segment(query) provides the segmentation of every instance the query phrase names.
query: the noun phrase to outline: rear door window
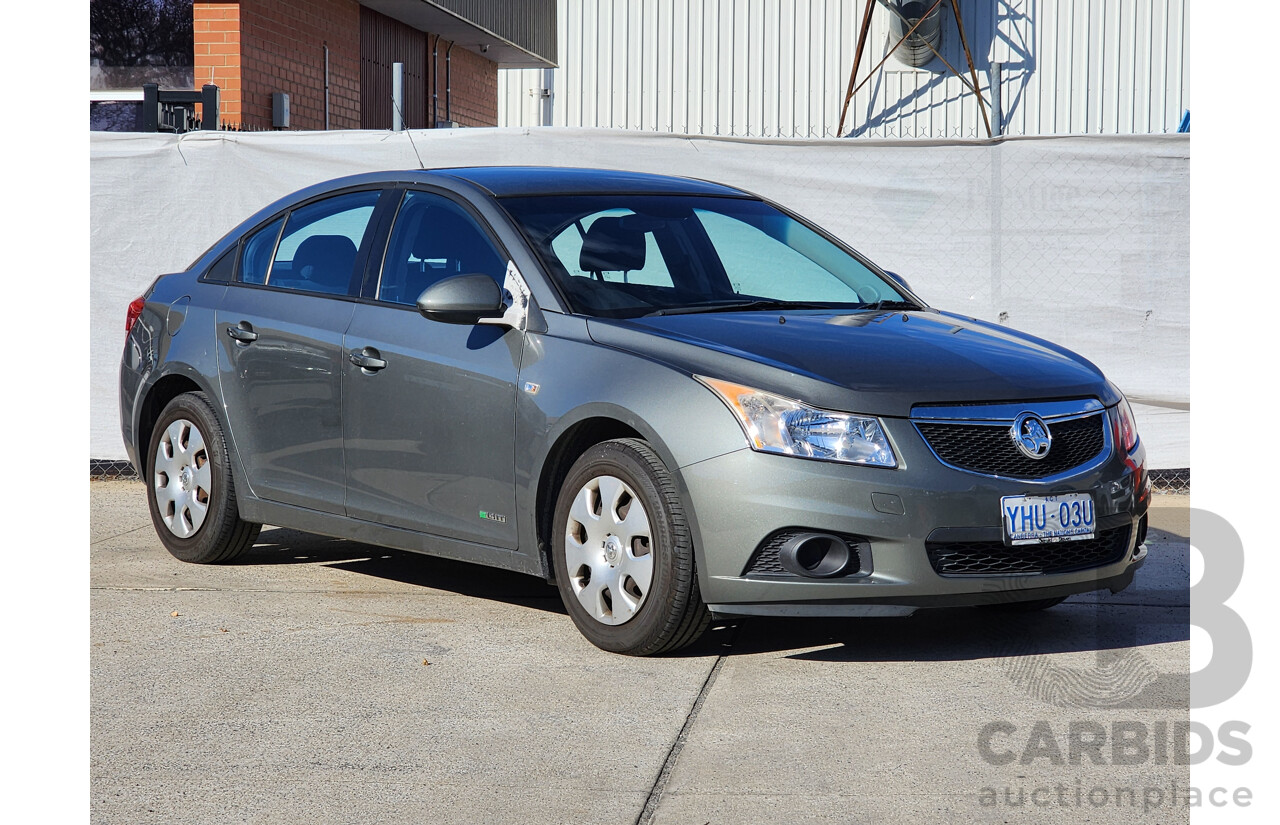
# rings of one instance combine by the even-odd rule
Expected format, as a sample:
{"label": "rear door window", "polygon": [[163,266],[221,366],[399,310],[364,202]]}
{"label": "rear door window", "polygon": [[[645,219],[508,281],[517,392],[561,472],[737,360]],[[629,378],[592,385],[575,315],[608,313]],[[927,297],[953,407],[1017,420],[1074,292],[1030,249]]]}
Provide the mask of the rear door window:
{"label": "rear door window", "polygon": [[251,284],[265,284],[278,238],[284,222],[284,218],[278,218],[251,236],[242,246],[239,282]]}
{"label": "rear door window", "polygon": [[303,291],[343,295],[357,295],[362,277],[356,271],[358,253],[370,228],[371,218],[381,191],[373,190],[352,193],[325,199],[293,210],[289,215],[267,275],[266,285]]}

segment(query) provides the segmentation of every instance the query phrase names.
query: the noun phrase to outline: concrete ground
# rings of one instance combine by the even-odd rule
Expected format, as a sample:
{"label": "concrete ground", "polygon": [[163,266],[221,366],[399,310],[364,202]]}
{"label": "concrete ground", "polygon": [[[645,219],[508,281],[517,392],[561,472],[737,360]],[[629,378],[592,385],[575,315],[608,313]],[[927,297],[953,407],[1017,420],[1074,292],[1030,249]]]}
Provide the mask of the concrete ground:
{"label": "concrete ground", "polygon": [[91,793],[93,822],[477,823],[1046,822],[1069,816],[1096,822],[1186,822],[1189,769],[1177,759],[1176,724],[1188,720],[1189,624],[1189,499],[1157,496],[1149,561],[1132,588],[1118,595],[1076,597],[1050,611],[1019,615],[974,609],[926,611],[907,619],[749,620],[717,628],[693,649],[668,658],[634,659],[599,652],[575,631],[553,588],[531,577],[267,527],[254,550],[236,564],[207,567],[184,564],[165,553],[150,524],[141,483],[91,481]]}

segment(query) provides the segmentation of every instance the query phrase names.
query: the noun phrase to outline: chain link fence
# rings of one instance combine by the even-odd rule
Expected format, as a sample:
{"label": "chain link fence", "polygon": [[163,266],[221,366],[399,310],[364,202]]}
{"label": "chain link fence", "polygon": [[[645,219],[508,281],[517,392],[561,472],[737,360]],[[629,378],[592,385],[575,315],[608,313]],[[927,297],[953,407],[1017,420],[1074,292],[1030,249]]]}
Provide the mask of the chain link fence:
{"label": "chain link fence", "polygon": [[1190,468],[1169,470],[1155,470],[1150,472],[1153,488],[1156,493],[1165,494],[1189,495],[1191,491],[1190,478]]}
{"label": "chain link fence", "polygon": [[130,462],[126,460],[108,460],[90,459],[90,480],[109,480],[140,481],[140,477]]}

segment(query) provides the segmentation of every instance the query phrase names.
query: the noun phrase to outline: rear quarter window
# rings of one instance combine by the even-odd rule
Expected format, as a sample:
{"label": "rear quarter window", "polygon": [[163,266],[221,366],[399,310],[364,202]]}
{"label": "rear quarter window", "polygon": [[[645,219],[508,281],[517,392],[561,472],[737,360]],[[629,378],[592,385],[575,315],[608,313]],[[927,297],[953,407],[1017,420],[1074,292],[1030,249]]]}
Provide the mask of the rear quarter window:
{"label": "rear quarter window", "polygon": [[223,254],[204,274],[204,280],[218,282],[228,282],[232,280],[234,275],[237,256],[239,249],[238,244]]}

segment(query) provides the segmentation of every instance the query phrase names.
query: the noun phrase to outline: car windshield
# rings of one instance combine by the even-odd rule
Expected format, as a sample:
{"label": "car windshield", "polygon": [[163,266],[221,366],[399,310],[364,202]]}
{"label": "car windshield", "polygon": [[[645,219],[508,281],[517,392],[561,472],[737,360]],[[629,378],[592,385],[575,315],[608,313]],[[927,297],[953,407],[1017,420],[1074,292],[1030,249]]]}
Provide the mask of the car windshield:
{"label": "car windshield", "polygon": [[840,308],[844,309],[917,307],[916,302],[868,265],[790,215],[762,201],[745,198],[668,195],[579,195],[505,198],[502,203],[525,232],[576,314],[619,318],[697,312]]}

